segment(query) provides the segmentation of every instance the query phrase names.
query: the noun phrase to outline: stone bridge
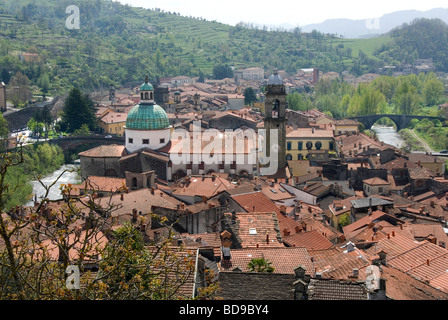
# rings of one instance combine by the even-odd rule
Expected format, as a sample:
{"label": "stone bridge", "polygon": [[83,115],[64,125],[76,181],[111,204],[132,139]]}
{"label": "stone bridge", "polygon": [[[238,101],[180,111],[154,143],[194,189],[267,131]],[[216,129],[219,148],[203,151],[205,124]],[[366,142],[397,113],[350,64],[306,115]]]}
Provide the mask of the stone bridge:
{"label": "stone bridge", "polygon": [[364,125],[366,129],[370,129],[379,119],[386,117],[390,119],[394,122],[396,126],[398,131],[407,127],[412,119],[418,119],[419,121],[423,119],[434,120],[436,119],[441,121],[442,123],[448,119],[441,117],[420,116],[412,115],[402,115],[382,114],[377,115],[361,116],[351,117],[347,118],[361,122]]}
{"label": "stone bridge", "polygon": [[89,144],[95,144],[108,145],[113,144],[124,145],[125,141],[124,137],[114,137],[108,138],[102,135],[94,135],[90,136],[84,136],[68,137],[50,140],[46,142],[58,145],[64,150],[62,151],[67,151],[76,147],[80,145]]}

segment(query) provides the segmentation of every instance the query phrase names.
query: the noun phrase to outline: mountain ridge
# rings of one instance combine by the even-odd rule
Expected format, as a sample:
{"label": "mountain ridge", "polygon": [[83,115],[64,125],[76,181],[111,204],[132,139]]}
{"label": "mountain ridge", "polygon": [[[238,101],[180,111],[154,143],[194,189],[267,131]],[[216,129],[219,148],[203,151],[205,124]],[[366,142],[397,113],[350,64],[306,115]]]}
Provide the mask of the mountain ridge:
{"label": "mountain ridge", "polygon": [[404,10],[388,13],[378,18],[366,19],[348,19],[344,18],[336,19],[328,19],[320,23],[304,25],[300,27],[303,32],[310,32],[314,30],[325,33],[337,34],[346,38],[362,38],[376,36],[386,33],[399,26],[405,23],[409,23],[413,20],[419,18],[426,18],[430,19],[434,18],[438,18],[448,24],[448,8],[434,8],[426,11],[410,10]]}

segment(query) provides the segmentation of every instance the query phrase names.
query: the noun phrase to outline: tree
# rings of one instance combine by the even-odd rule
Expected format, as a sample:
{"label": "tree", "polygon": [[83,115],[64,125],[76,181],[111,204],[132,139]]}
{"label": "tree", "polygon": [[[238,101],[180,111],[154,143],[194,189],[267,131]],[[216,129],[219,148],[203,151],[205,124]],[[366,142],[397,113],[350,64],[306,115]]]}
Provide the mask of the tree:
{"label": "tree", "polygon": [[213,69],[213,73],[214,79],[220,80],[226,78],[232,78],[234,75],[232,68],[228,65],[215,65]]}
{"label": "tree", "polygon": [[12,95],[11,99],[14,105],[18,106],[27,102],[32,96],[30,88],[30,82],[27,76],[18,71],[12,78],[10,82],[10,87],[12,91]]}
{"label": "tree", "polygon": [[298,111],[299,110],[304,111],[308,110],[312,108],[312,104],[310,100],[306,97],[306,95],[298,93],[299,92],[295,92],[288,94],[286,98],[287,99],[288,107],[289,108],[293,110]]}
{"label": "tree", "polygon": [[63,109],[62,120],[65,124],[68,132],[74,132],[78,129],[85,123],[92,131],[96,127],[96,123],[94,111],[94,106],[93,102],[88,95],[82,93],[79,89],[75,87],[70,91],[68,96],[65,101]]}
{"label": "tree", "polygon": [[202,73],[202,69],[199,73],[199,76],[197,82],[201,83],[205,83],[205,76],[203,72]]}
{"label": "tree", "polygon": [[0,114],[0,139],[6,139],[8,136],[9,131],[8,127],[8,123],[6,119],[4,118],[2,114]]}
{"label": "tree", "polygon": [[45,74],[41,75],[38,80],[38,84],[42,91],[44,100],[45,100],[46,94],[47,94],[50,87],[50,83],[49,76],[46,72]]}
{"label": "tree", "polygon": [[275,269],[271,266],[271,262],[263,258],[257,259],[258,258],[253,258],[248,264],[248,268],[251,272],[266,273],[273,273]]}
{"label": "tree", "polygon": [[46,136],[48,138],[50,128],[52,125],[54,120],[52,114],[51,116],[50,107],[47,105],[45,105],[42,109],[40,115],[41,121],[44,123]]}
{"label": "tree", "polygon": [[[152,221],[169,228],[169,236],[158,242],[145,243],[139,226],[147,220],[148,216],[140,216],[135,225],[130,222],[121,224],[111,214],[120,208],[120,204],[112,204],[111,197],[99,199],[97,195],[98,190],[86,179],[86,189],[93,190],[92,196],[82,196],[70,185],[61,185],[62,199],[59,203],[48,200],[50,189],[57,185],[64,172],[48,186],[41,182],[46,191],[42,200],[33,207],[27,209],[18,207],[6,210],[4,198],[12,191],[4,179],[7,172],[25,161],[21,148],[18,152],[0,154],[0,237],[2,244],[0,251],[0,299],[53,300],[100,300],[175,299],[192,297],[183,295],[180,289],[185,283],[194,281],[195,259],[195,250],[189,251],[182,247],[173,247],[173,237],[172,225],[168,225],[163,218],[151,214]],[[78,290],[72,290],[72,275],[67,274],[68,266],[72,270],[78,270],[80,275]],[[215,292],[207,291],[205,295],[197,298],[209,297]],[[128,190],[124,187],[114,193],[124,193]]]}
{"label": "tree", "polygon": [[394,98],[397,104],[399,113],[407,115],[411,115],[415,113],[420,100],[418,95],[417,88],[411,84],[410,79],[405,77],[405,78],[400,79],[400,82],[398,86],[396,94]]}
{"label": "tree", "polygon": [[251,87],[249,87],[245,89],[244,94],[244,101],[245,105],[253,105],[253,103],[257,101],[257,97],[253,88]]}
{"label": "tree", "polygon": [[437,105],[441,102],[442,102],[444,92],[444,88],[443,84],[440,80],[436,79],[431,79],[427,81],[426,81],[424,85],[423,92],[423,97],[426,106],[432,106]]}
{"label": "tree", "polygon": [[10,73],[6,69],[2,69],[0,76],[0,81],[4,82],[5,85],[8,85],[11,79]]}

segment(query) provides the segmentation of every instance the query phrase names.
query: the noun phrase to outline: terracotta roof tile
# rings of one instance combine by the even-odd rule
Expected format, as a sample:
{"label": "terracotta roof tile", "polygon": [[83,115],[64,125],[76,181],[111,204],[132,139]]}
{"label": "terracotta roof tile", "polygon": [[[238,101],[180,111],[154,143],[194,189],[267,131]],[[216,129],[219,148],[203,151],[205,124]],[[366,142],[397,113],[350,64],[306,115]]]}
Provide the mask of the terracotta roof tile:
{"label": "terracotta roof tile", "polygon": [[272,263],[271,267],[274,267],[274,273],[294,274],[294,270],[297,266],[302,265],[306,267],[306,274],[312,275],[314,271],[314,268],[309,255],[306,249],[297,247],[293,248],[277,248],[261,248],[235,249],[230,251],[231,257],[230,261],[226,261],[222,260],[220,266],[220,271],[231,271],[238,267],[243,272],[250,272],[247,266],[250,261],[255,258],[259,259],[263,258]]}
{"label": "terracotta roof tile", "polygon": [[[257,213],[236,213],[236,223],[231,225],[232,231],[236,236],[240,244],[243,248],[252,247],[284,247],[281,235],[279,231],[277,215],[274,213],[255,212]],[[231,220],[231,214],[227,213],[225,215],[228,220]]]}
{"label": "terracotta roof tile", "polygon": [[280,215],[280,210],[278,206],[273,203],[265,194],[260,191],[256,191],[258,192],[253,192],[245,194],[233,195],[231,198],[239,204],[242,208],[248,212],[274,212]]}
{"label": "terracotta roof tile", "polygon": [[238,187],[238,185],[232,183],[226,179],[219,177],[203,176],[205,177],[195,176],[188,176],[177,182],[172,186],[172,194],[182,196],[182,195],[191,196],[204,196],[208,198],[213,196],[220,192],[231,189],[234,189]]}
{"label": "terracotta roof tile", "polygon": [[304,247],[310,250],[320,250],[327,249],[333,246],[331,242],[327,238],[317,231],[313,229],[313,231],[302,232],[291,235],[284,237],[284,241],[288,246],[295,247]]}
{"label": "terracotta roof tile", "polygon": [[110,157],[119,158],[126,154],[125,147],[126,146],[121,145],[103,145],[80,153],[79,152],[79,156],[92,157],[108,158]]}

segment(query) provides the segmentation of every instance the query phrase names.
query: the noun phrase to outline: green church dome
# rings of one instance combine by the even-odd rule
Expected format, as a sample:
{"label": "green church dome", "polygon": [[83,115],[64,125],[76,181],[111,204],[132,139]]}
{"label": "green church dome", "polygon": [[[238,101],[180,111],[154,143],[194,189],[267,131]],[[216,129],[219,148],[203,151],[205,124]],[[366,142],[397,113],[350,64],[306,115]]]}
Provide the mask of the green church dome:
{"label": "green church dome", "polygon": [[154,91],[154,88],[152,84],[150,83],[149,82],[148,76],[146,76],[145,81],[146,82],[142,84],[140,88],[140,91]]}
{"label": "green church dome", "polygon": [[163,108],[156,104],[138,104],[132,108],[128,114],[126,122],[126,129],[143,130],[156,130],[165,129],[169,127],[169,120],[167,115]]}
{"label": "green church dome", "polygon": [[154,91],[154,86],[153,88],[152,84],[146,82],[142,84],[140,88],[140,91]]}

